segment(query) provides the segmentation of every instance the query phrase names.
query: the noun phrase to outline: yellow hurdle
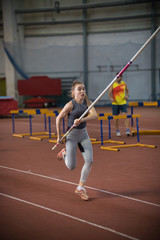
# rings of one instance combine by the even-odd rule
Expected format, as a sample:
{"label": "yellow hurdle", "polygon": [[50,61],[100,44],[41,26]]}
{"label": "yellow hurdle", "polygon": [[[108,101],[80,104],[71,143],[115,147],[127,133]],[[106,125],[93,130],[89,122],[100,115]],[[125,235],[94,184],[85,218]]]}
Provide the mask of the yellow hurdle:
{"label": "yellow hurdle", "polygon": [[158,106],[158,102],[143,102],[143,105],[146,106]]}
{"label": "yellow hurdle", "polygon": [[[129,102],[129,106],[131,107],[131,114],[133,114],[133,107],[148,107],[146,106],[151,107],[156,107],[160,106],[160,101],[145,101],[143,102]],[[139,131],[139,134],[142,135],[158,135],[160,134],[160,130],[144,130],[142,131],[143,130]],[[131,123],[132,133],[133,137],[135,135],[137,135],[137,130],[136,132],[133,128],[133,119],[131,119]]]}
{"label": "yellow hurdle", "polygon": [[[160,130],[139,130],[139,135],[160,135]],[[132,130],[132,136],[133,136],[137,135],[137,131],[136,130]]]}
{"label": "yellow hurdle", "polygon": [[[16,137],[24,138],[26,136],[30,136],[30,139],[35,140],[41,141],[42,139],[49,138],[49,136],[49,132],[47,131],[46,116],[48,112],[52,112],[52,116],[55,116],[60,112],[56,111],[50,111],[47,109],[21,109],[17,110],[11,110],[10,112],[12,115],[12,120],[13,132],[13,136]],[[15,114],[23,114],[23,113],[27,114],[29,116],[30,126],[30,132],[28,133],[24,133],[16,134],[15,131],[15,125],[14,120]],[[42,132],[32,133],[32,119],[31,121],[32,115],[40,115],[43,114],[44,116],[45,131]],[[53,132],[50,136],[53,136],[54,138],[55,134]]]}
{"label": "yellow hurdle", "polygon": [[[103,121],[104,119],[107,120],[108,118],[113,119],[119,119],[132,118],[136,118],[137,122],[136,120],[137,128],[137,143],[135,144],[131,144],[119,145],[111,146],[107,147],[101,146],[101,149],[105,150],[109,150],[116,149],[117,152],[120,149],[118,148],[133,147],[145,147],[154,148],[158,147],[154,145],[140,144],[139,139],[139,132],[138,119],[140,116],[140,114],[136,114],[132,115],[129,115],[125,116],[127,115],[121,116],[111,116],[105,119],[103,116]],[[101,120],[102,120],[100,116],[98,119]]]}

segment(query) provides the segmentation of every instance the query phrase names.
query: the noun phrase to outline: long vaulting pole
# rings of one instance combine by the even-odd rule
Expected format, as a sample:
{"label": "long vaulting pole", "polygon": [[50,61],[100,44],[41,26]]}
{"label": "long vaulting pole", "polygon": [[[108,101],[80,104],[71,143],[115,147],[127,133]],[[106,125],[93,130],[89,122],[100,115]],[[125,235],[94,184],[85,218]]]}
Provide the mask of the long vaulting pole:
{"label": "long vaulting pole", "polygon": [[[103,91],[95,100],[87,109],[81,116],[79,119],[80,121],[88,112],[102,97],[107,91],[110,87],[116,80],[117,78],[123,74],[126,70],[133,62],[144,49],[158,33],[160,30],[160,25],[157,29],[144,44],[139,50],[133,57],[119,73],[111,82]],[[53,150],[55,149],[72,130],[75,126],[74,124],[63,136],[60,140],[61,141],[57,143],[52,149]]]}

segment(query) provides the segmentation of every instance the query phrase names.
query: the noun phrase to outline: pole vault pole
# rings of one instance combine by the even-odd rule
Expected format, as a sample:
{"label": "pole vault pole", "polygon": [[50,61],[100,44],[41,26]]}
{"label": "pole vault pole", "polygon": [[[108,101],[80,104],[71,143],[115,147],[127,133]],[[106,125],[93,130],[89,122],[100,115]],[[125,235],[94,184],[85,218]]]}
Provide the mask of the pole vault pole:
{"label": "pole vault pole", "polygon": [[[88,112],[102,97],[107,91],[110,87],[116,80],[117,78],[123,74],[126,70],[133,62],[144,49],[151,41],[157,34],[160,30],[160,25],[157,29],[144,44],[139,50],[133,57],[119,73],[111,82],[103,91],[95,100],[87,109],[81,116],[79,119],[80,121]],[[60,140],[61,141],[57,143],[52,149],[53,150],[55,149],[72,130],[75,126],[74,124],[63,136]]]}

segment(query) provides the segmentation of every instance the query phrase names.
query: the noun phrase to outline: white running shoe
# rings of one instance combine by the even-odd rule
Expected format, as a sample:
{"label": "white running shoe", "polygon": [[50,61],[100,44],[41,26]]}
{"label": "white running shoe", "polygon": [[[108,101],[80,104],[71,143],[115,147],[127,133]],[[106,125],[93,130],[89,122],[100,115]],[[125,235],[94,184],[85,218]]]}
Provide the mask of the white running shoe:
{"label": "white running shoe", "polygon": [[128,128],[126,131],[126,135],[129,136],[130,136],[130,133]]}
{"label": "white running shoe", "polygon": [[64,148],[57,154],[57,158],[60,162],[61,161],[66,153],[66,149]]}
{"label": "white running shoe", "polygon": [[90,200],[89,199],[89,197],[88,197],[86,189],[78,190],[76,187],[75,193],[81,197],[81,199],[85,200],[86,201]]}
{"label": "white running shoe", "polygon": [[116,136],[118,137],[122,136],[121,135],[118,129],[116,132]]}

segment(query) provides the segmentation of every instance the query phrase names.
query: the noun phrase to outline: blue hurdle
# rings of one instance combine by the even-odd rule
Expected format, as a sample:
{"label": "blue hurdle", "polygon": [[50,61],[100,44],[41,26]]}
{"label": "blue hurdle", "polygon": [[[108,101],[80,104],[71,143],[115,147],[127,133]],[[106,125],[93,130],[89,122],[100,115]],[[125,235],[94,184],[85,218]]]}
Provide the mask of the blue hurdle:
{"label": "blue hurdle", "polygon": [[111,119],[113,119],[132,118],[130,119],[135,118],[136,118],[137,134],[137,143],[135,144],[130,144],[111,146],[107,147],[101,146],[101,149],[105,150],[109,150],[116,149],[118,152],[119,150],[119,148],[132,147],[145,147],[154,148],[158,147],[154,145],[140,144],[139,135],[139,126],[138,119],[140,116],[140,114],[136,114],[134,115],[114,116],[109,116],[105,119],[106,121],[109,117],[111,121]]}

